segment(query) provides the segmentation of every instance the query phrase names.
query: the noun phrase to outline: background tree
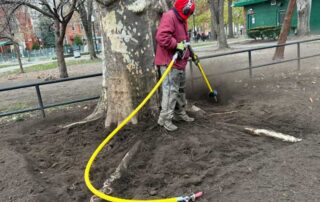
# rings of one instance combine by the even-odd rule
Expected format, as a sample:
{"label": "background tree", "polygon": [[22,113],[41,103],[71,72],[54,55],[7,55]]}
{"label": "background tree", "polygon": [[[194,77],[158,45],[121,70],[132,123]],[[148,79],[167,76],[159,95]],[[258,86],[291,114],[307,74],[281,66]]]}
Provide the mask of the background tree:
{"label": "background tree", "polygon": [[[285,44],[291,27],[291,22],[294,11],[296,4],[296,0],[290,0],[288,6],[285,18],[284,19],[284,20],[281,31],[278,41],[278,45]],[[285,46],[279,46],[281,47],[277,47],[274,55],[273,60],[279,59],[283,59],[284,57]]]}
{"label": "background tree", "polygon": [[224,0],[209,0],[209,5],[211,13],[212,19],[212,23],[213,31],[216,32],[218,41],[218,48],[221,49],[227,48],[229,47],[227,41],[226,35],[224,27]]}
{"label": "background tree", "polygon": [[232,0],[228,0],[228,6],[227,4],[228,10],[228,38],[234,38],[233,25],[233,10],[232,5],[233,1]]}
{"label": "background tree", "polygon": [[55,35],[55,44],[57,60],[59,68],[60,78],[64,78],[68,77],[68,73],[64,56],[64,41],[67,25],[71,19],[75,10],[76,6],[85,0],[51,0],[50,2],[46,0],[28,1],[30,0],[1,0],[0,5],[14,5],[18,7],[22,6],[26,6],[39,12],[45,16],[52,19],[54,21]]}
{"label": "background tree", "polygon": [[304,36],[309,34],[310,32],[310,24],[311,6],[312,1],[310,0],[296,0],[297,7],[298,21],[297,34],[300,36]]}
{"label": "background tree", "polygon": [[24,73],[23,65],[22,64],[21,60],[21,56],[19,48],[19,44],[15,34],[18,33],[18,23],[15,15],[15,11],[19,8],[14,7],[10,5],[0,5],[0,12],[3,16],[0,16],[0,39],[4,39],[9,41],[13,44],[15,53],[19,64],[21,74],[22,73]]}
{"label": "background tree", "polygon": [[[215,31],[212,24],[212,20],[209,3],[209,0],[197,0],[197,5],[195,13],[195,24],[197,28],[206,27],[205,25],[210,25],[211,32],[214,36]],[[232,15],[228,15],[228,1],[226,1],[224,7],[224,24],[228,24],[229,20],[231,22],[228,18],[228,16],[232,17],[232,24],[239,28],[240,25],[244,25],[244,23],[243,8],[239,7],[233,7],[231,13],[232,11]],[[194,27],[193,22],[193,17],[192,17],[188,19],[189,29],[193,28]],[[217,37],[216,36],[212,38],[214,38],[216,41]],[[217,13],[216,16],[219,16],[219,13]],[[218,10],[219,9],[215,10],[218,11]]]}
{"label": "background tree", "polygon": [[93,0],[87,0],[85,3],[79,2],[77,10],[79,12],[82,24],[84,28],[87,39],[88,50],[90,55],[90,59],[97,59],[97,57],[94,45],[93,34],[92,24],[93,22],[92,23],[93,6]]}
{"label": "background tree", "polygon": [[188,20],[189,29],[193,29],[194,25],[203,30],[205,29],[206,25],[210,25],[211,21],[210,11],[208,8],[208,0],[198,0],[197,2],[196,0],[196,5],[195,16],[191,16]]}
{"label": "background tree", "polygon": [[[39,17],[40,18],[39,21],[40,37],[42,44],[44,48],[50,48],[55,47],[55,39],[54,24],[54,20],[53,22],[52,18],[49,18],[44,15],[40,14]],[[43,9],[45,9],[44,6]]]}

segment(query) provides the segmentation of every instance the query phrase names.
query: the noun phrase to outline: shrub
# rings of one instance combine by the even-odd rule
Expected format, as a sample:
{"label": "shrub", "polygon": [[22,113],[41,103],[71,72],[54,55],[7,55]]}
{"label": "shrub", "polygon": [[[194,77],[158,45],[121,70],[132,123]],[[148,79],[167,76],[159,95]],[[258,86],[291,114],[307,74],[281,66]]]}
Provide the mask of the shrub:
{"label": "shrub", "polygon": [[255,40],[260,37],[260,31],[258,30],[249,30],[247,34],[248,34],[248,37],[255,39]]}
{"label": "shrub", "polygon": [[78,46],[82,46],[83,44],[83,42],[80,36],[76,35],[74,38],[74,45]]}
{"label": "shrub", "polygon": [[261,38],[263,40],[264,38],[273,39],[273,40],[277,39],[281,31],[281,27],[256,27],[258,28],[250,29],[248,32],[248,37],[252,38],[256,40],[257,38]]}
{"label": "shrub", "polygon": [[32,50],[39,50],[40,49],[40,45],[37,43],[33,43],[32,48]]}

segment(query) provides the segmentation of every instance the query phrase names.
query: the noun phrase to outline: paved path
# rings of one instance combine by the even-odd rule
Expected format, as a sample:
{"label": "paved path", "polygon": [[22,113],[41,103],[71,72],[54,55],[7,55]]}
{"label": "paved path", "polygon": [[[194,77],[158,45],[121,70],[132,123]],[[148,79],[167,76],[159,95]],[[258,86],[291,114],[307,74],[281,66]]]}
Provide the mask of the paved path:
{"label": "paved path", "polygon": [[[32,66],[42,64],[46,64],[51,63],[56,61],[57,60],[47,59],[46,60],[38,61],[29,62],[25,60],[23,60],[23,68],[26,69]],[[4,68],[0,68],[0,74],[3,73],[12,71],[16,70],[20,68],[19,65],[15,65],[7,67]],[[81,58],[76,58],[72,57],[66,58],[66,61],[70,61],[84,59],[89,59],[89,55],[84,55],[86,56],[81,56]],[[10,65],[9,63],[8,65]]]}

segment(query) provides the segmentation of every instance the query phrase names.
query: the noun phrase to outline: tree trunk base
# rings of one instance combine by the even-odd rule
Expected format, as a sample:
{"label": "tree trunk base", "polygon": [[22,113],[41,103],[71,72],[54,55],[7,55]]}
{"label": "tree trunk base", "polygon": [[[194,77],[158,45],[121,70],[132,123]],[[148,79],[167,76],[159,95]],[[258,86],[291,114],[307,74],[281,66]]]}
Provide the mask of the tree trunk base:
{"label": "tree trunk base", "polygon": [[105,98],[102,96],[99,101],[93,112],[83,120],[78,122],[73,123],[62,127],[62,128],[67,129],[69,129],[82,125],[92,122],[96,121],[105,117],[106,112],[104,103],[103,99]]}

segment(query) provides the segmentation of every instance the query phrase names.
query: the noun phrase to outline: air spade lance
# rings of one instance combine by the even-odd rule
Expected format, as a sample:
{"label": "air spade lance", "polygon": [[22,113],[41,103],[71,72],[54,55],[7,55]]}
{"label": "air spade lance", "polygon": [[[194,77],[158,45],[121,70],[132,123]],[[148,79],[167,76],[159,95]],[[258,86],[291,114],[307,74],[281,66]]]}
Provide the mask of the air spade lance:
{"label": "air spade lance", "polygon": [[190,42],[185,42],[186,45],[189,50],[190,54],[190,56],[195,65],[197,66],[200,71],[205,82],[210,92],[209,93],[209,97],[214,99],[215,102],[219,102],[218,101],[217,95],[218,97],[218,92],[212,88],[212,87],[205,73],[198,57],[194,52],[190,44]]}

